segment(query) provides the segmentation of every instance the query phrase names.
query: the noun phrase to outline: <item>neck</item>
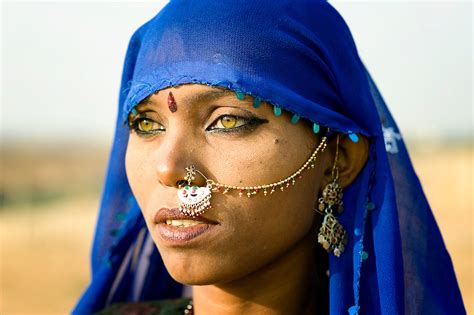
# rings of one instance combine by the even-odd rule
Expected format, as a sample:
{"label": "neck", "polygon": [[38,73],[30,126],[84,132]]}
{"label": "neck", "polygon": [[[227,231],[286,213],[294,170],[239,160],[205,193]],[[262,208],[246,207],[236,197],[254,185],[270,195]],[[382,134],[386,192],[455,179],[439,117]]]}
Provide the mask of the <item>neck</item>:
{"label": "neck", "polygon": [[316,268],[314,249],[315,243],[313,235],[309,234],[300,243],[270,264],[238,280],[221,285],[193,286],[193,300],[195,314],[224,314],[229,315],[238,314],[325,314],[328,301],[324,300],[323,290],[328,290],[322,287]]}

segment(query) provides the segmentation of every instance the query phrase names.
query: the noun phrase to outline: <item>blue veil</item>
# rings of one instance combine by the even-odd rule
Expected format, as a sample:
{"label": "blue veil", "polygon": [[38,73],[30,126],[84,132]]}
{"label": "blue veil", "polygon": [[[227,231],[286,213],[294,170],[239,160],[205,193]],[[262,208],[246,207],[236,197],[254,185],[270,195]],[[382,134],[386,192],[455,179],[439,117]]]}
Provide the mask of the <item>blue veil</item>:
{"label": "blue veil", "polygon": [[466,314],[451,260],[411,162],[401,134],[374,82],[360,59],[349,28],[336,10],[327,1],[309,0],[193,0],[171,0],[159,13],[135,32],[130,40],[124,64],[115,134],[109,161],[92,252],[92,280],[73,310],[73,314],[87,314],[95,312],[112,303],[122,301],[142,301],[182,297],[184,287],[170,277],[148,233],[138,205],[130,189],[125,172],[124,159],[129,133],[126,121],[128,115],[141,100],[160,89],[187,83],[197,83],[226,88],[255,97],[313,123],[316,131],[319,126],[330,127],[333,131],[346,134],[354,141],[358,140],[357,134],[366,136],[370,143],[368,161],[355,181],[344,190],[344,211],[338,218],[350,235],[346,250],[339,258],[329,255],[329,282],[330,314]]}

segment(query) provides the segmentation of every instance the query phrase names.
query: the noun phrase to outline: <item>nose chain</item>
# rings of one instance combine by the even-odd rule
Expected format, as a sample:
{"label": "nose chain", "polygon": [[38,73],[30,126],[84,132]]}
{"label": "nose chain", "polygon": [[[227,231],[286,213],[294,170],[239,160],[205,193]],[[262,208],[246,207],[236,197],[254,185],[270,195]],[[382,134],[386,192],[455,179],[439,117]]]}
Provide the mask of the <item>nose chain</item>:
{"label": "nose chain", "polygon": [[[189,182],[183,187],[179,184],[178,196],[181,202],[179,208],[182,213],[192,217],[196,217],[202,214],[206,211],[211,208],[210,200],[212,196],[212,192],[221,192],[225,194],[235,191],[239,191],[239,198],[245,194],[249,198],[263,191],[264,196],[273,194],[278,188],[282,191],[291,185],[295,185],[296,179],[301,178],[303,171],[310,168],[314,168],[318,153],[324,151],[327,145],[326,141],[328,137],[324,136],[318,146],[304,164],[295,172],[289,176],[281,180],[269,184],[254,186],[238,186],[219,183],[209,179],[193,165],[186,167],[187,175],[183,178]],[[196,185],[190,185],[195,178],[196,172],[203,176],[206,180],[206,186],[200,187]]]}

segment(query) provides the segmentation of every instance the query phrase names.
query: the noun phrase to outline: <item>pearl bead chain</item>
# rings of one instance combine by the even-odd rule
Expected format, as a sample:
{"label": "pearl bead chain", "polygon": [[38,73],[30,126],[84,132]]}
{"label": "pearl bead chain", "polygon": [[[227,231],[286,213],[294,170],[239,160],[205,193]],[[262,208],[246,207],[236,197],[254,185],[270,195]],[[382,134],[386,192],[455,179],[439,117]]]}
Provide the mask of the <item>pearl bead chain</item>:
{"label": "pearl bead chain", "polygon": [[192,315],[194,313],[193,310],[193,300],[190,300],[190,301],[187,305],[184,311],[184,314],[187,315]]}
{"label": "pearl bead chain", "polygon": [[270,194],[274,193],[275,187],[280,186],[280,190],[283,191],[286,186],[287,189],[290,185],[291,180],[291,186],[295,184],[296,177],[301,178],[301,173],[306,169],[310,167],[314,168],[317,155],[319,151],[323,152],[327,145],[326,141],[328,137],[323,137],[321,142],[306,162],[295,172],[291,175],[284,179],[270,184],[255,186],[234,186],[215,182],[209,179],[206,179],[207,184],[213,186],[212,191],[219,191],[224,188],[223,194],[225,194],[232,190],[239,190],[239,197],[242,197],[244,191],[247,191],[247,196],[249,197],[256,194],[263,189],[265,197],[268,193],[267,189],[270,189]]}

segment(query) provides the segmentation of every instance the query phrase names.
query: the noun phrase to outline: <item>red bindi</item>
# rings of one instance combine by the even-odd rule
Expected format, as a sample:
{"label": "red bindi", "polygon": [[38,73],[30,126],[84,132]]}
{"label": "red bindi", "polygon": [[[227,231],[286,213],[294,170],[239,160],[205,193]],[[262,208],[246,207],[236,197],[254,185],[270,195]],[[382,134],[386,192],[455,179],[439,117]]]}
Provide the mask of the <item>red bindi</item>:
{"label": "red bindi", "polygon": [[172,92],[169,92],[168,99],[168,104],[169,110],[173,113],[177,111],[177,105],[173,95]]}

